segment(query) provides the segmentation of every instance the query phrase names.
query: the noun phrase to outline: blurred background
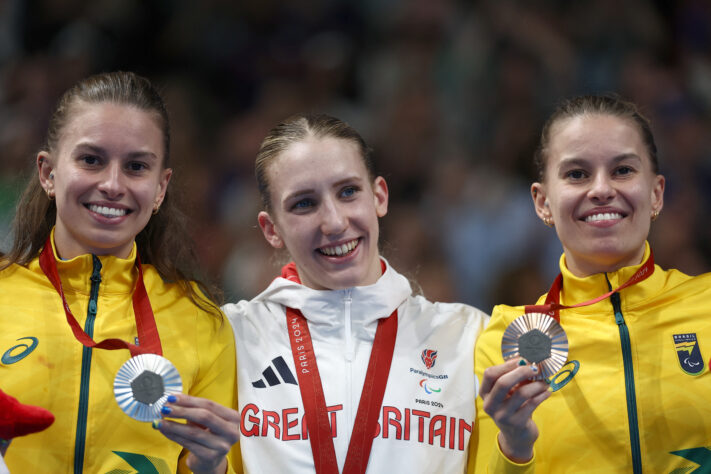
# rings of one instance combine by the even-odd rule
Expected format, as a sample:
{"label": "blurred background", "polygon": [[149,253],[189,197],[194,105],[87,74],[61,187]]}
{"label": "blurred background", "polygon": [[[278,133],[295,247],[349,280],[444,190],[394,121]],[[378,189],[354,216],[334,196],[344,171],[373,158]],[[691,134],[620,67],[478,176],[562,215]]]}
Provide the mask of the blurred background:
{"label": "blurred background", "polygon": [[167,101],[173,128],[172,157],[175,175],[206,272],[225,290],[228,300],[253,297],[277,274],[279,263],[255,224],[259,203],[253,176],[253,160],[262,137],[280,120],[299,111],[326,112],[347,121],[361,132],[374,151],[377,168],[388,181],[391,197],[389,215],[380,223],[384,256],[419,284],[428,299],[469,302],[489,312],[493,303],[532,304],[554,279],[561,249],[553,233],[536,218],[528,189],[533,180],[532,157],[542,123],[561,98],[584,93],[615,92],[638,103],[652,122],[667,184],[663,214],[653,225],[651,240],[657,262],[695,275],[711,268],[711,224],[705,211],[711,203],[711,1],[582,0],[472,1],[440,0],[201,0],[0,0],[0,235],[5,249],[16,199],[30,173],[56,99],[74,82],[92,73],[122,69],[138,72],[159,84]]}

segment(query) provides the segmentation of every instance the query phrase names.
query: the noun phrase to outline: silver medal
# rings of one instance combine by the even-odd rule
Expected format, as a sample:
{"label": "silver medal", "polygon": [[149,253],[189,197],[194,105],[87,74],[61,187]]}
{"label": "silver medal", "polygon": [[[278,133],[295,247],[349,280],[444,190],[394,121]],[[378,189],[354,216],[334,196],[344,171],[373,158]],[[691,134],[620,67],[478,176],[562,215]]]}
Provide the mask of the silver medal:
{"label": "silver medal", "polygon": [[114,380],[114,394],[119,407],[129,416],[139,421],[150,422],[161,417],[161,410],[169,395],[182,392],[182,383],[181,378],[176,368],[167,358],[154,354],[141,354],[126,361],[119,370]]}
{"label": "silver medal", "polygon": [[557,321],[548,315],[540,313],[526,313],[513,321],[505,331],[502,340],[502,354],[505,360],[520,357],[539,368],[540,378],[548,380],[566,364],[568,352],[568,342],[566,333]]}

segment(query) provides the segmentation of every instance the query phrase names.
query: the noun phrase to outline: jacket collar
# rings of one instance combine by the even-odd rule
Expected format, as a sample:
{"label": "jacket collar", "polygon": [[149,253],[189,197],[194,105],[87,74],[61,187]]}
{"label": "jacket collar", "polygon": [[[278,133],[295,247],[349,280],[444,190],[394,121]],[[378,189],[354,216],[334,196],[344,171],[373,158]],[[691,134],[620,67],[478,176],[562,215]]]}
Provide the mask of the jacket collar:
{"label": "jacket collar", "polygon": [[367,325],[388,316],[403,303],[411,293],[411,288],[407,279],[396,271],[381,257],[385,265],[385,270],[377,282],[371,285],[354,287],[342,290],[315,290],[282,277],[277,277],[266,289],[253,300],[272,302],[299,310],[310,323],[332,326],[342,326],[344,321],[344,313],[347,301],[350,297],[350,315],[352,324]]}
{"label": "jacket collar", "polygon": [[[565,305],[572,305],[592,299],[620,286],[629,280],[650,257],[651,251],[649,244],[645,241],[645,251],[641,262],[637,265],[624,267],[612,272],[594,274],[586,277],[577,277],[568,270],[564,253],[560,259],[560,269],[563,276],[563,285],[560,302]],[[655,269],[651,276],[643,281],[623,289],[620,293],[624,306],[633,307],[650,297],[659,293],[664,285],[664,271],[656,264]],[[599,304],[609,306],[609,302],[604,300],[594,305],[574,309],[578,312],[594,312],[599,311]]]}
{"label": "jacket collar", "polygon": [[[135,267],[137,248],[134,241],[133,247],[128,257],[124,259],[109,255],[98,257],[101,263],[101,282],[99,288],[99,295],[114,294],[128,294],[132,293],[137,273]],[[92,254],[84,254],[68,260],[59,259],[54,241],[54,230],[52,230],[51,239],[54,256],[57,262],[57,267],[65,294],[71,292],[85,294],[89,294],[91,287],[91,277],[94,266]],[[30,265],[37,266],[36,270],[42,274],[37,258]]]}

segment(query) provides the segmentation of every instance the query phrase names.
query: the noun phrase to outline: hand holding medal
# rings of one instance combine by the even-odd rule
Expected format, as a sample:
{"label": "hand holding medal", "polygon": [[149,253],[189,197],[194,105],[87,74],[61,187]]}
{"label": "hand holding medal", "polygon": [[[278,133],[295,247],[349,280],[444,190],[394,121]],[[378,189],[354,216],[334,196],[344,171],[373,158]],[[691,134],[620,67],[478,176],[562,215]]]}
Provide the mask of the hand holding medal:
{"label": "hand holding medal", "polygon": [[538,313],[526,313],[513,321],[505,331],[502,340],[502,354],[504,359],[522,358],[538,368],[537,379],[547,381],[564,366],[567,360],[568,346],[568,340],[565,332],[557,321],[546,314]]}
{"label": "hand holding medal", "polygon": [[143,274],[139,259],[135,260],[138,276],[133,297],[133,304],[139,341],[143,343],[141,347],[118,339],[108,339],[97,343],[84,332],[73,315],[66,300],[59,275],[50,236],[48,236],[39,260],[41,268],[61,297],[67,320],[75,336],[84,346],[110,350],[129,349],[132,356],[119,370],[114,381],[114,393],[118,404],[125,413],[138,421],[149,422],[160,416],[161,409],[169,394],[182,391],[182,383],[179,373],[172,363],[162,356],[162,349],[155,321],[143,280]]}

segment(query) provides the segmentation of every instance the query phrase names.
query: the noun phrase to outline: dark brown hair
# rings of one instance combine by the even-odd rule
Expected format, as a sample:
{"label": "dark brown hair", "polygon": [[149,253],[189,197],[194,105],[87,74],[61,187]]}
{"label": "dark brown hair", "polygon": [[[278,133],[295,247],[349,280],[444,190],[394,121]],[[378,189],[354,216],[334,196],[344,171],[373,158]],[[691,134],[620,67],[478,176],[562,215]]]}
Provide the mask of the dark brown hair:
{"label": "dark brown hair", "polygon": [[582,115],[610,115],[630,120],[639,129],[643,142],[647,149],[654,173],[659,174],[659,166],[657,154],[657,149],[649,120],[641,114],[634,103],[626,101],[615,95],[584,95],[565,100],[555,110],[545,123],[542,130],[539,144],[534,155],[534,161],[538,174],[538,178],[542,183],[545,177],[546,155],[550,140],[553,127],[560,122]]}
{"label": "dark brown hair", "polygon": [[278,156],[291,145],[312,136],[316,138],[330,137],[350,141],[357,145],[371,181],[375,180],[375,172],[370,150],[361,136],[356,130],[346,123],[334,117],[324,114],[297,114],[288,118],[270,130],[260,146],[255,162],[255,173],[259,191],[265,210],[271,211],[271,201],[269,183],[267,176],[267,171],[269,167]]}
{"label": "dark brown hair", "polygon": [[[192,240],[187,231],[187,217],[177,208],[169,188],[166,193],[159,212],[152,217],[135,239],[142,263],[153,265],[165,281],[177,283],[189,299],[200,308],[219,315],[220,292],[214,286],[203,283],[196,276],[198,266]],[[170,127],[165,103],[157,90],[147,79],[130,72],[113,72],[100,74],[86,78],[67,90],[59,100],[49,123],[46,142],[41,151],[49,153],[57,152],[57,147],[64,129],[78,107],[85,104],[112,103],[131,106],[153,114],[163,135],[164,147],[163,169],[169,166]],[[4,268],[14,263],[26,266],[40,252],[56,221],[56,205],[54,200],[48,200],[36,174],[28,184],[19,201],[13,225],[14,238],[11,250],[5,257]],[[191,284],[191,280],[195,281],[200,289],[208,299],[197,293]]]}

